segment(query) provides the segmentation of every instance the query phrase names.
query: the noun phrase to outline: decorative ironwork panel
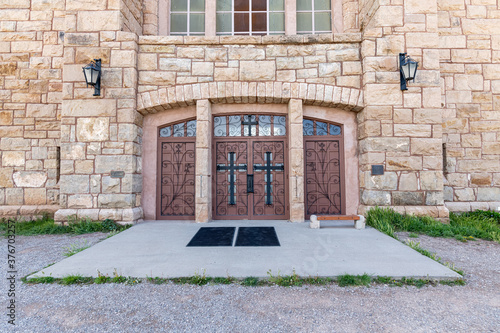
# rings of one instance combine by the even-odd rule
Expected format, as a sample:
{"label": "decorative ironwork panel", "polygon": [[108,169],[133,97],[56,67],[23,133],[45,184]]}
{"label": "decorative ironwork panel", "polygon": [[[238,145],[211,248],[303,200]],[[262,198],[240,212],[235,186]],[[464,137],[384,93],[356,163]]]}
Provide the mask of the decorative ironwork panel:
{"label": "decorative ironwork panel", "polygon": [[259,136],[271,136],[271,116],[260,115],[259,118]]}
{"label": "decorative ironwork panel", "polygon": [[229,136],[241,136],[241,116],[229,116]]}
{"label": "decorative ironwork panel", "polygon": [[160,175],[161,179],[160,190],[160,212],[162,216],[195,216],[195,142],[161,142],[161,155]]}
{"label": "decorative ironwork panel", "polygon": [[244,142],[216,142],[216,176],[215,174],[216,189],[215,216],[241,216],[248,215],[247,175],[248,155],[248,143]]}
{"label": "decorative ironwork panel", "polygon": [[286,135],[286,117],[284,116],[274,116],[274,136],[282,136]]}
{"label": "decorative ironwork panel", "polygon": [[221,116],[223,117],[214,117],[214,136],[219,137],[223,137],[227,136],[226,120],[226,116]]}
{"label": "decorative ironwork panel", "polygon": [[[166,126],[162,128],[160,128],[159,133],[159,137],[196,137],[196,120],[192,120],[190,121],[184,122]],[[171,132],[173,127],[173,133]]]}
{"label": "decorative ironwork panel", "polygon": [[313,140],[305,140],[305,147],[306,205],[306,215],[317,214],[324,214],[328,215],[337,214],[341,214],[342,201],[341,190],[341,170],[340,141],[336,140],[321,141]]}
{"label": "decorative ironwork panel", "polygon": [[233,115],[231,116],[220,116],[214,117],[214,137],[238,137],[242,136],[246,137],[267,136],[286,136],[286,116],[260,115]]}
{"label": "decorative ironwork panel", "polygon": [[286,214],[285,189],[286,191],[284,166],[285,160],[285,146],[283,141],[253,141],[252,150],[254,177],[253,214],[256,216],[278,216]]}
{"label": "decorative ironwork panel", "polygon": [[307,119],[303,119],[303,135],[306,136],[337,136],[342,134],[342,130],[340,126],[323,122]]}

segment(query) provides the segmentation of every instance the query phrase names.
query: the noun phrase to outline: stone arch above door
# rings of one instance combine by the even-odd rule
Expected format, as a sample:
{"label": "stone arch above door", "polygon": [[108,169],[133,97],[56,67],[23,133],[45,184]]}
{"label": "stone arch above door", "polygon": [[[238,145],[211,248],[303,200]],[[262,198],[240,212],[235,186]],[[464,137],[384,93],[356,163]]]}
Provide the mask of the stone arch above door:
{"label": "stone arch above door", "polygon": [[363,109],[363,94],[360,89],[312,83],[254,82],[229,81],[225,82],[199,83],[173,86],[151,91],[139,93],[137,100],[137,110],[143,115],[151,114],[164,111],[169,109],[195,105],[197,100],[208,100],[212,103],[245,104],[249,103],[286,104],[292,99],[301,99],[304,105],[314,105],[358,112]]}

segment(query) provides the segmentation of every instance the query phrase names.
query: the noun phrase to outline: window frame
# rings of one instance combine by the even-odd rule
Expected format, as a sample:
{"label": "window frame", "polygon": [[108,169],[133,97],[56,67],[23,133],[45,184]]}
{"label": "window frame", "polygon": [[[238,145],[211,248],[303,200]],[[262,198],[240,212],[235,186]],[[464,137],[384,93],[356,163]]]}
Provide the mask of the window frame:
{"label": "window frame", "polygon": [[[216,0],[205,0],[205,31],[204,35],[190,35],[193,36],[203,36],[207,37],[224,36],[233,36],[232,34],[218,35],[216,31]],[[284,0],[285,6],[285,36],[297,35],[297,25],[296,16],[297,18],[296,2],[301,0]],[[343,25],[342,0],[331,0],[331,24],[332,32],[328,33],[340,33],[344,32]],[[159,4],[159,13],[165,13],[165,15],[161,15],[159,19],[159,35],[164,35],[171,36],[170,29],[170,4],[171,0],[158,0]],[[246,36],[244,35],[235,35],[238,36]]]}

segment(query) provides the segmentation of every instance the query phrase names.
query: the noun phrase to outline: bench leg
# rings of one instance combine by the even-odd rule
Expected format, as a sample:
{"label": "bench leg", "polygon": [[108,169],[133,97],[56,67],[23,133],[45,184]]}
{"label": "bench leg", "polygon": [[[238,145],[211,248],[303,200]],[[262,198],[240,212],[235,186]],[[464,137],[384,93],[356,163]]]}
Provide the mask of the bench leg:
{"label": "bench leg", "polygon": [[359,215],[360,219],[361,220],[356,220],[355,223],[355,228],[359,230],[361,229],[365,229],[365,217],[363,215]]}
{"label": "bench leg", "polygon": [[320,227],[320,222],[318,220],[316,215],[311,215],[310,220],[310,228],[315,229],[319,229]]}

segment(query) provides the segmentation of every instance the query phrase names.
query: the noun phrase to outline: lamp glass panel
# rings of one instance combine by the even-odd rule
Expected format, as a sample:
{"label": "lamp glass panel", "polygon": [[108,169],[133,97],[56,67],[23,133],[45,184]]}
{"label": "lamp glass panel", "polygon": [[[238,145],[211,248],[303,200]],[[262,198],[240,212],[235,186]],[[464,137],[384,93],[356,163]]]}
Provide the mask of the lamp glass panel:
{"label": "lamp glass panel", "polygon": [[418,63],[413,61],[409,63],[409,75],[408,79],[414,79],[415,77],[417,66]]}
{"label": "lamp glass panel", "polygon": [[407,63],[403,65],[402,64],[401,68],[403,72],[403,74],[406,80],[408,80],[410,74],[409,73],[409,64]]}
{"label": "lamp glass panel", "polygon": [[92,85],[95,85],[97,82],[99,74],[99,71],[97,69],[93,68],[91,70],[92,75],[91,77],[91,81]]}
{"label": "lamp glass panel", "polygon": [[86,67],[85,66],[84,71],[85,78],[87,82],[85,83],[90,84],[91,84],[92,80],[91,78],[92,74],[92,71],[90,67]]}

